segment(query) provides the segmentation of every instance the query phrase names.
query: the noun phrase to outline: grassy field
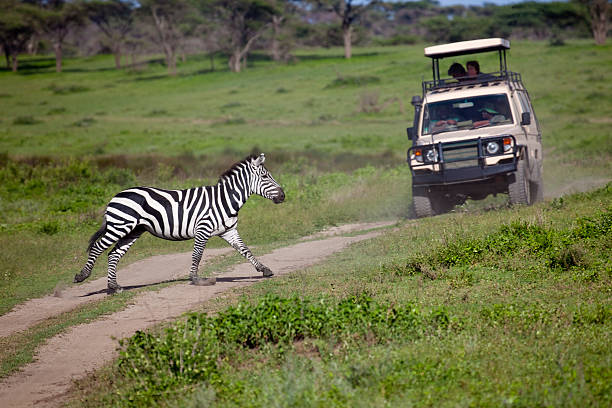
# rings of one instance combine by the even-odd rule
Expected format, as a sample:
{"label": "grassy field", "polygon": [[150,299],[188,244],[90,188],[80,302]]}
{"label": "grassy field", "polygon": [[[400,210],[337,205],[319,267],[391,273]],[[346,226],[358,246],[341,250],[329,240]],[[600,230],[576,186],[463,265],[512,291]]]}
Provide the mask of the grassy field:
{"label": "grassy field", "polygon": [[158,406],[179,407],[296,406],[300,407],[467,406],[609,406],[612,402],[612,356],[609,345],[612,340],[612,250],[612,183],[598,191],[569,196],[531,207],[454,214],[403,223],[396,230],[374,240],[359,243],[325,263],[296,274],[249,287],[239,299],[228,297],[206,304],[204,310],[161,330],[138,334],[123,343],[122,358],[80,385],[73,406]]}
{"label": "grassy field", "polygon": [[[404,129],[412,123],[411,95],[420,94],[420,81],[432,73],[421,46],[355,49],[355,57],[346,62],[340,49],[298,50],[295,64],[279,65],[255,54],[247,71],[239,74],[228,72],[220,59],[211,73],[207,58],[189,57],[175,78],[168,77],[157,59],[146,60],[134,70],[114,71],[112,56],[65,60],[65,72],[56,75],[53,60],[46,58],[23,59],[20,74],[0,71],[0,292],[0,314],[27,299],[50,293],[59,285],[69,284],[86,259],[84,252],[88,238],[98,227],[105,203],[120,189],[140,184],[177,188],[214,183],[221,172],[250,152],[266,152],[268,168],[287,190],[287,202],[279,207],[255,196],[241,211],[240,232],[248,245],[277,246],[330,225],[354,221],[410,218],[410,176],[404,158],[408,142]],[[509,56],[510,69],[522,73],[543,130],[545,195],[551,197],[604,184],[612,178],[612,46],[594,47],[587,41],[570,41],[562,47],[516,41]],[[402,231],[375,243],[371,249],[360,247],[376,261],[361,258],[364,270],[344,258],[322,267],[380,277],[397,273],[393,259],[408,259],[417,266],[424,262],[410,257],[441,239],[453,242],[457,222],[466,233],[485,239],[486,232],[516,218],[547,228],[548,204],[538,209],[506,210],[499,199],[482,204],[468,203],[451,215],[418,222],[408,221]],[[0,353],[4,376],[28,360],[37,343],[54,334],[49,321],[15,342],[13,348],[28,350],[21,358],[13,350]],[[155,254],[190,250],[192,242],[172,243],[143,236],[122,261],[122,265]],[[490,266],[454,266],[457,282],[505,280],[514,269],[492,272]],[[453,336],[436,339],[421,337],[421,352],[434,340],[430,356],[443,349],[454,362],[460,350],[474,339]],[[576,203],[567,214],[553,206],[550,212],[569,219],[560,230],[572,230],[572,220],[610,208],[602,197],[581,207]],[[598,269],[598,282],[574,296],[577,303],[598,292],[609,308],[609,293],[598,289],[609,280],[609,269]],[[122,306],[115,300],[78,316],[62,316],[63,327]],[[297,356],[275,367],[302,368],[305,379],[330,368],[309,366]],[[527,304],[538,303],[527,289],[549,281],[517,281],[517,298]],[[398,303],[423,295],[419,286],[383,289],[396,294]],[[562,334],[569,344],[582,335],[596,336],[601,325]],[[407,360],[414,356],[408,350],[377,345],[373,354],[391,353]],[[302,288],[317,284],[301,276],[282,280],[282,284]],[[483,71],[496,69],[495,56],[479,58]],[[491,371],[499,367],[485,358],[485,349],[479,349],[479,363]],[[359,292],[362,282],[332,297],[341,298]],[[410,236],[414,225],[422,225],[432,233]],[[105,276],[105,261],[102,257],[92,276]],[[488,342],[517,341],[518,337],[496,339],[493,326]],[[440,291],[450,284],[444,279],[433,281]],[[609,256],[609,245],[599,244],[597,251]],[[366,365],[367,354],[353,356]],[[199,398],[208,398],[211,390],[201,390]],[[435,304],[442,304],[442,295],[430,299]],[[497,395],[491,382],[486,395]],[[409,278],[419,282],[423,270]],[[527,355],[533,342],[521,349]],[[218,240],[212,240],[210,246],[224,245]],[[332,361],[340,371],[348,367]],[[432,305],[422,310],[427,317]]]}

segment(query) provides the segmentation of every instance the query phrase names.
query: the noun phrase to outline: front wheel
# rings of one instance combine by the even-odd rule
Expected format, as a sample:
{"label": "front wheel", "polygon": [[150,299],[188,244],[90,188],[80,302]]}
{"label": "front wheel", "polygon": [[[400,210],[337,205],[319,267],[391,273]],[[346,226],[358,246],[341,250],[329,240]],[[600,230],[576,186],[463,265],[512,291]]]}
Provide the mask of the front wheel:
{"label": "front wheel", "polygon": [[428,188],[418,187],[413,189],[413,202],[414,212],[417,218],[429,217],[436,215],[444,214],[451,211],[454,207],[455,203],[447,198],[445,196],[442,192],[428,191]]}
{"label": "front wheel", "polygon": [[429,217],[435,215],[433,204],[431,197],[426,189],[422,188],[413,188],[412,197],[415,216],[419,218]]}
{"label": "front wheel", "polygon": [[508,184],[509,201],[511,205],[518,204],[523,204],[530,205],[532,202],[530,183],[528,176],[528,168],[526,160],[524,159],[518,162],[517,169],[514,175],[514,180]]}

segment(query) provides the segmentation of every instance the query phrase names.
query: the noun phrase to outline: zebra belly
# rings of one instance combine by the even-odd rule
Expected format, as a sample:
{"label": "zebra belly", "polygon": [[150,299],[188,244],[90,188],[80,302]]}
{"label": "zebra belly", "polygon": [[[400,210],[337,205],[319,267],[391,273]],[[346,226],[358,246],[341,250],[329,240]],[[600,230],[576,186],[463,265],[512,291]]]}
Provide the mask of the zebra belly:
{"label": "zebra belly", "polygon": [[145,225],[145,229],[154,236],[160,238],[173,241],[180,241],[192,239],[194,238],[194,234],[180,235],[169,235],[165,234],[161,231],[157,231],[153,228],[147,225]]}
{"label": "zebra belly", "polygon": [[232,217],[222,221],[218,227],[211,234],[211,236],[217,236],[222,234],[235,227],[237,223],[237,217]]}

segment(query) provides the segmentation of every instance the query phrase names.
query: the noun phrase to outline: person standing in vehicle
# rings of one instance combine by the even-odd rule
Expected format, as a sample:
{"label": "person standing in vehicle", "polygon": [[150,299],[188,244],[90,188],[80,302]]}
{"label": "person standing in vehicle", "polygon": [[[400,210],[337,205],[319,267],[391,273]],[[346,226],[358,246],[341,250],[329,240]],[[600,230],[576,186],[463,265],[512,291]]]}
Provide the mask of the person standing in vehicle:
{"label": "person standing in vehicle", "polygon": [[466,76],[466,71],[464,67],[459,63],[453,63],[448,70],[448,75],[453,77],[454,78],[461,78]]}
{"label": "person standing in vehicle", "polygon": [[472,77],[474,77],[480,75],[480,67],[478,62],[474,60],[472,61],[468,61],[466,64],[467,72],[467,76]]}

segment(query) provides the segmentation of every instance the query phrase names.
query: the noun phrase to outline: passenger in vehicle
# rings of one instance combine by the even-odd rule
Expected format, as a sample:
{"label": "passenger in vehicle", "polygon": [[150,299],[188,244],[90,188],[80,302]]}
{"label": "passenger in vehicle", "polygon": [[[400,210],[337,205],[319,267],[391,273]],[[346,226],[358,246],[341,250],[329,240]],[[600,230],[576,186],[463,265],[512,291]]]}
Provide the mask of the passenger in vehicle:
{"label": "passenger in vehicle", "polygon": [[466,71],[464,67],[459,63],[454,63],[449,67],[448,71],[448,75],[453,77],[454,78],[462,78],[466,76]]}
{"label": "passenger in vehicle", "polygon": [[469,61],[466,63],[467,71],[467,76],[471,79],[477,79],[482,80],[484,79],[488,80],[492,80],[496,78],[493,75],[484,73],[485,74],[481,73],[480,68],[478,61],[472,60],[474,61]]}
{"label": "passenger in vehicle", "polygon": [[449,127],[450,126],[456,126],[458,122],[462,120],[456,112],[450,106],[446,105],[442,105],[437,107],[435,112],[433,112],[432,119],[433,127],[432,131],[438,131]]}
{"label": "passenger in vehicle", "polygon": [[474,77],[481,74],[480,69],[479,63],[478,62],[474,60],[475,61],[468,61],[466,64],[467,72],[467,76],[472,77]]}
{"label": "passenger in vehicle", "polygon": [[502,115],[492,107],[487,106],[479,109],[481,116],[481,120],[473,122],[473,126],[476,127],[485,126],[491,124],[495,124],[500,123],[506,121],[506,116]]}

